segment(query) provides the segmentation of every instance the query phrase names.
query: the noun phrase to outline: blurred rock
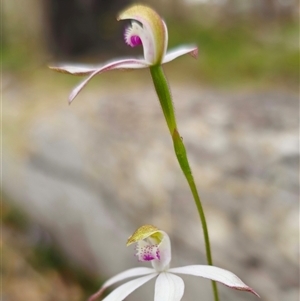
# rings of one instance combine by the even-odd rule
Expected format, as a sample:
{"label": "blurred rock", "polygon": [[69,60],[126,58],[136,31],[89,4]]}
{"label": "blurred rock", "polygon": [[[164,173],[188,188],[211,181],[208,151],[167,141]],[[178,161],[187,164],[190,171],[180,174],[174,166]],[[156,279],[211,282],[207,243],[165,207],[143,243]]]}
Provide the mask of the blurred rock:
{"label": "blurred rock", "polygon": [[[178,265],[205,263],[204,245],[199,220],[191,194],[177,163],[165,122],[150,80],[145,83],[119,84],[122,74],[105,85],[88,87],[69,108],[67,104],[68,87],[48,85],[16,80],[3,91],[3,191],[18,206],[27,212],[29,216],[53,234],[67,254],[87,269],[109,277],[127,268],[140,265],[134,257],[132,248],[125,249],[126,238],[141,224],[152,223],[171,234],[174,258],[173,266]],[[180,132],[186,145],[191,165],[207,216],[215,265],[232,270],[257,291],[265,301],[296,300],[299,276],[298,269],[299,251],[298,174],[299,166],[298,131],[298,97],[287,92],[241,93],[225,93],[203,90],[195,85],[172,84],[172,88]],[[184,300],[195,300],[200,293],[204,300],[211,298],[211,287],[208,281],[187,277],[187,288]],[[254,295],[233,291],[221,286],[222,300],[255,300]],[[140,289],[129,300],[139,300],[146,290]]]}

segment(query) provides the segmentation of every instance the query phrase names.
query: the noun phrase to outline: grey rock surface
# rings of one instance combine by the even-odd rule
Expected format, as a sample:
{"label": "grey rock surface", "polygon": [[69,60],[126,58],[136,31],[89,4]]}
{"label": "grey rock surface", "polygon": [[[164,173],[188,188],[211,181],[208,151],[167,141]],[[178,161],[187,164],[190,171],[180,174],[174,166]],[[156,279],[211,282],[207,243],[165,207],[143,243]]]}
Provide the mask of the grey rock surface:
{"label": "grey rock surface", "polygon": [[[3,87],[3,191],[14,204],[26,211],[29,216],[54,235],[65,252],[87,269],[109,277],[127,268],[140,265],[133,256],[133,249],[125,247],[126,238],[139,226],[150,223],[168,232],[172,238],[173,256],[172,266],[192,264],[205,264],[205,251],[200,223],[192,197],[175,157],[166,124],[150,81],[136,85],[117,83],[123,77],[117,76],[116,81],[100,86],[87,87],[69,107],[66,102],[69,87],[59,88],[17,80],[13,76]],[[205,90],[194,84],[175,84],[172,88],[180,133],[184,140],[197,186],[201,196],[207,217],[215,265],[231,270],[257,291],[264,301],[296,301],[298,295],[299,273],[299,177],[298,96],[284,91],[254,92],[226,92]],[[186,277],[186,292],[183,300],[212,300],[210,282],[198,278]],[[255,296],[220,286],[222,300],[256,300]],[[152,300],[153,287],[152,283],[133,294],[128,300],[147,300]]]}

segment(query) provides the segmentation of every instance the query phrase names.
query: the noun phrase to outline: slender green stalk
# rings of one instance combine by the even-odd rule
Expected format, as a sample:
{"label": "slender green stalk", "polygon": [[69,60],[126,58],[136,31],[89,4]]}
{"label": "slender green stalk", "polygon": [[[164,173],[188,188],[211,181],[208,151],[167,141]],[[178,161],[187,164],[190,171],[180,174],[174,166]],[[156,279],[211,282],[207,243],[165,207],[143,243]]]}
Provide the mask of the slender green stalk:
{"label": "slender green stalk", "polygon": [[[186,178],[190,188],[198,211],[202,226],[204,236],[206,252],[207,261],[209,265],[213,265],[208,230],[205,216],[201,201],[199,196],[189,164],[185,147],[177,128],[173,104],[171,95],[169,87],[165,76],[162,67],[158,65],[150,67],[150,70],[153,81],[164,115],[171,135],[173,141],[174,149],[177,159],[182,170]],[[212,281],[213,292],[215,301],[219,301],[218,291],[217,287],[216,282]]]}

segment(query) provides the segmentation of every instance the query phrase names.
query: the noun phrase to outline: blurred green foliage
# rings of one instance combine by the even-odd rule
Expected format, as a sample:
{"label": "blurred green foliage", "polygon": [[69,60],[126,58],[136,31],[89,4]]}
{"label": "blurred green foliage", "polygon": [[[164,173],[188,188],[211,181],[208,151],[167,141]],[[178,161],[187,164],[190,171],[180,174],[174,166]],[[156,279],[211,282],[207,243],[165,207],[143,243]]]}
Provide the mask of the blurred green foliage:
{"label": "blurred green foliage", "polygon": [[232,24],[217,24],[213,26],[198,25],[180,22],[168,21],[170,46],[180,45],[184,42],[195,43],[199,46],[199,57],[197,63],[193,62],[190,67],[195,75],[200,78],[202,82],[207,84],[224,86],[229,85],[256,85],[294,87],[298,88],[299,80],[299,31],[298,22],[289,21],[288,23],[278,24],[265,23],[261,24],[253,22],[236,22]]}

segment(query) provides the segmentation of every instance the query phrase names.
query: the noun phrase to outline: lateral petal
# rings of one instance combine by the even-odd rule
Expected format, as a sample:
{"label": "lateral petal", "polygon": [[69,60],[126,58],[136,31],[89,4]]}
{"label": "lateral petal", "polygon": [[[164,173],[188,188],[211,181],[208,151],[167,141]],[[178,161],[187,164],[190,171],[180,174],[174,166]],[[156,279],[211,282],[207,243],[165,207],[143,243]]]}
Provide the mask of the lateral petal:
{"label": "lateral petal", "polygon": [[155,296],[154,301],[160,301],[164,300],[165,301],[169,300],[176,301],[180,301],[183,295],[184,291],[184,284],[183,280],[179,277],[173,274],[167,272],[163,272],[161,273],[160,273],[156,281],[155,286]]}
{"label": "lateral petal", "polygon": [[[138,278],[130,281],[120,286],[113,291],[105,298],[101,301],[121,301],[123,300],[130,294],[138,288],[153,278],[157,276],[157,272],[149,275]],[[93,298],[88,301],[92,301],[96,299],[92,297]]]}
{"label": "lateral petal", "polygon": [[167,63],[183,55],[188,54],[192,55],[195,58],[197,58],[198,54],[198,48],[194,45],[187,45],[185,46],[180,46],[168,51],[165,56],[162,62],[162,64]]}
{"label": "lateral petal", "polygon": [[70,65],[66,64],[58,64],[60,65],[53,66],[49,66],[50,69],[58,72],[68,74],[80,76],[88,75],[94,72],[99,69],[100,66],[95,66],[78,64],[74,64]]}
{"label": "lateral petal", "polygon": [[118,282],[132,277],[141,276],[149,274],[157,274],[154,269],[145,267],[139,267],[137,268],[133,268],[120,273],[116,275],[104,282],[102,286],[99,290],[99,291],[92,295],[89,299],[89,301],[95,300],[96,298],[100,297],[103,292],[110,286]]}
{"label": "lateral petal", "polygon": [[[119,69],[126,69],[128,70],[145,68],[149,67],[149,64],[143,59],[137,59],[132,58],[128,59],[125,59],[111,62],[95,70],[92,73],[90,72],[86,74],[90,74],[89,77],[82,82],[76,87],[73,89],[69,97],[69,102],[70,104],[79,93],[93,77],[101,73],[112,70]],[[71,73],[67,71],[73,71],[70,69],[65,69],[61,68],[58,70],[57,68],[53,70],[60,71],[61,73],[63,69],[66,73]]]}
{"label": "lateral petal", "polygon": [[239,278],[236,275],[229,271],[224,269],[213,266],[203,265],[192,265],[176,268],[172,268],[167,271],[171,273],[186,274],[203,277],[211,280],[219,282],[231,288],[238,290],[251,292],[252,293],[259,297],[259,296],[253,289],[248,286]]}

